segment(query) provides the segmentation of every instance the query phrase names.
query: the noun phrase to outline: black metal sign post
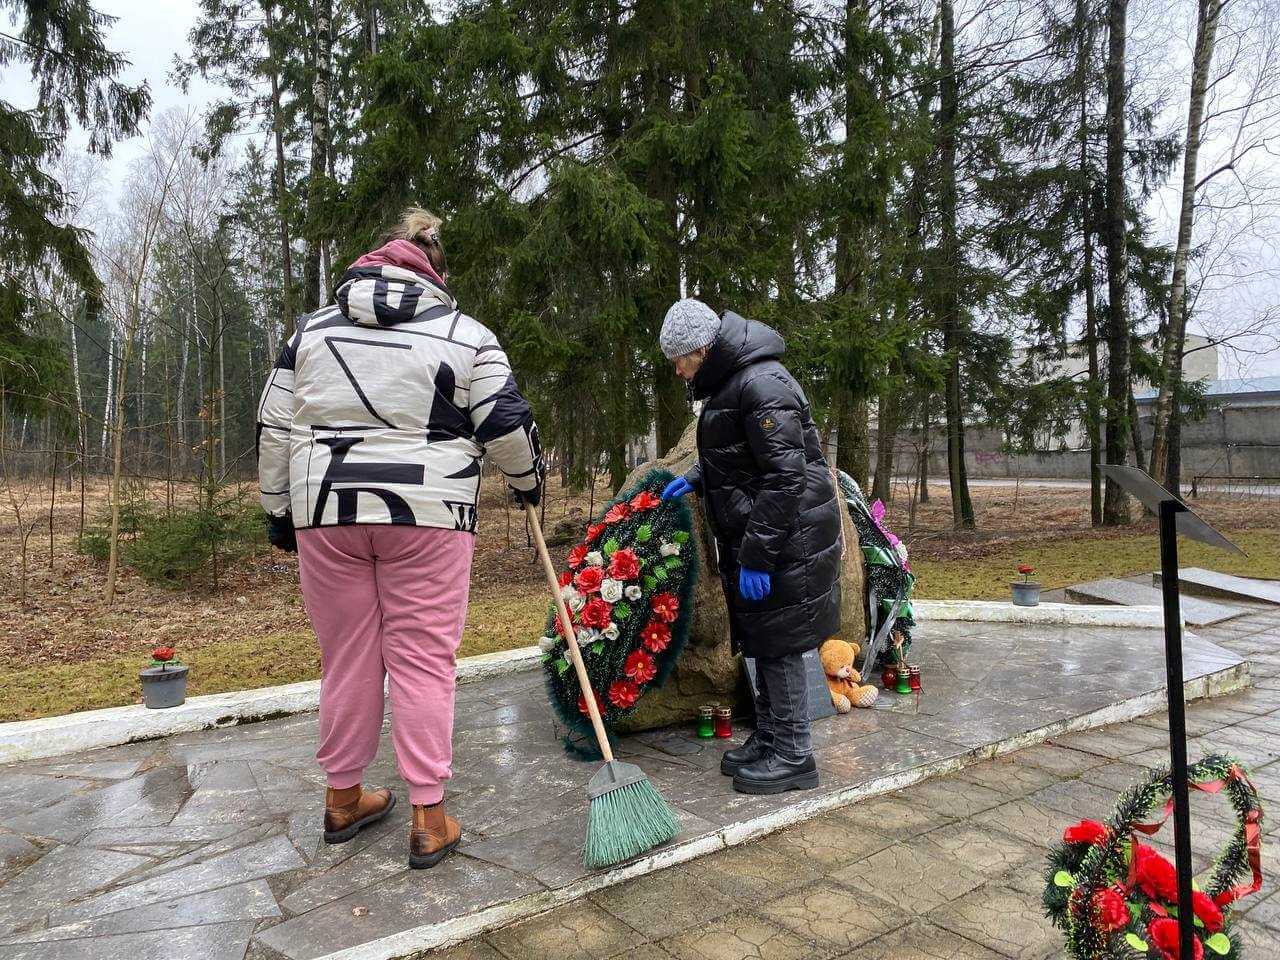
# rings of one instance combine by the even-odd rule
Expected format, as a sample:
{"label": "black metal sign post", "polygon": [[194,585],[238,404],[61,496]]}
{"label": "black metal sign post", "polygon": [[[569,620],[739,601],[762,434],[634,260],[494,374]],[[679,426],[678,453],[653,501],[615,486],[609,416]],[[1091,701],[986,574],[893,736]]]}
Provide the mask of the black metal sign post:
{"label": "black metal sign post", "polygon": [[1150,475],[1134,467],[1107,465],[1102,467],[1103,473],[1158,515],[1161,563],[1170,747],[1172,779],[1175,861],[1178,890],[1178,916],[1180,936],[1180,957],[1193,957],[1194,913],[1192,907],[1192,876],[1182,640],[1177,539],[1179,533],[1208,544],[1241,553],[1240,549],[1203,521],[1180,499],[1155,482]]}

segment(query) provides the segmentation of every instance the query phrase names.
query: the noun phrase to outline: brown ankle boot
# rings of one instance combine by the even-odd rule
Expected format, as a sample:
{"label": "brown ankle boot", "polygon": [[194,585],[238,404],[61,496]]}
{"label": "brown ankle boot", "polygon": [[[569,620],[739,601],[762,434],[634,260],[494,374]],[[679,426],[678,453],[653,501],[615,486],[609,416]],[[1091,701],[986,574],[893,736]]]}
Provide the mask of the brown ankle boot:
{"label": "brown ankle boot", "polygon": [[327,788],[326,795],[324,826],[324,841],[331,844],[343,843],[353,838],[361,829],[385,818],[395,806],[395,796],[387,789],[365,792],[360,784],[350,788]]}
{"label": "brown ankle boot", "polygon": [[414,805],[410,841],[409,866],[414,869],[423,869],[433,867],[458,846],[462,830],[457,820],[446,815],[442,803],[432,805]]}

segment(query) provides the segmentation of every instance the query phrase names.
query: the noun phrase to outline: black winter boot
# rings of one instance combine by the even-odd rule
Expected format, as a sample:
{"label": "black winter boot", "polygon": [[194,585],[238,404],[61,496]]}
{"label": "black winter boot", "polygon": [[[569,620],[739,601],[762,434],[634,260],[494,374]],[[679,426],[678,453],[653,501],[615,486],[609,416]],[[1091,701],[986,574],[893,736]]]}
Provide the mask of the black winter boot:
{"label": "black winter boot", "polygon": [[815,761],[812,755],[799,759],[793,759],[781,756],[771,751],[764,758],[739,768],[733,779],[733,786],[736,792],[751,794],[776,794],[791,790],[806,790],[816,788],[820,783]]}
{"label": "black winter boot", "polygon": [[741,767],[757,762],[765,758],[771,749],[771,744],[756,730],[749,737],[742,746],[728,750],[722,756],[720,767],[721,773],[726,776],[735,776]]}

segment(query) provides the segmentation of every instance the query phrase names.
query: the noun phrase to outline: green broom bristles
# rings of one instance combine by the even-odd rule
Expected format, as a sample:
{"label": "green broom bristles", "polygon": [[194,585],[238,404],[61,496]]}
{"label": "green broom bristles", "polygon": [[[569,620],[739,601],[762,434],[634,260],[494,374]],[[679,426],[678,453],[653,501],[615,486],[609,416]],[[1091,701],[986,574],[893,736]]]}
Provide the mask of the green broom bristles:
{"label": "green broom bristles", "polygon": [[671,839],[678,833],[679,825],[664,799],[648,779],[643,779],[622,785],[590,800],[588,827],[583,857],[584,865],[590,869],[607,867],[643,853]]}

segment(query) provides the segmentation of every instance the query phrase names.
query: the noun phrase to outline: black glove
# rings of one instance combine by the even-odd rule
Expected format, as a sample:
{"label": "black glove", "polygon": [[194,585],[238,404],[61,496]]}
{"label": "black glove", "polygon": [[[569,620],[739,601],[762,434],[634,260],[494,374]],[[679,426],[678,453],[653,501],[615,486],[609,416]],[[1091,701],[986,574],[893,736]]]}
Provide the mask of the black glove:
{"label": "black glove", "polygon": [[282,516],[269,516],[267,536],[269,542],[281,550],[292,553],[297,553],[297,540],[291,512],[287,512]]}
{"label": "black glove", "polygon": [[540,503],[542,492],[542,483],[540,482],[536,487],[529,491],[522,491],[513,487],[509,487],[514,504],[522,510],[528,507],[536,508]]}

